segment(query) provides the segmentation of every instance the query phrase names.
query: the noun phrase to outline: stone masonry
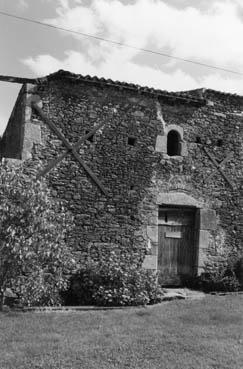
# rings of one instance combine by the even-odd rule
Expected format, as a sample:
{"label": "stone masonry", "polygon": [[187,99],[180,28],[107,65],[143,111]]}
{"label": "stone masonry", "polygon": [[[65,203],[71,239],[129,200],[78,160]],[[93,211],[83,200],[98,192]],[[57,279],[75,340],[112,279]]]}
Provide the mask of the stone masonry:
{"label": "stone masonry", "polygon": [[[78,162],[70,151],[58,165],[45,175],[52,192],[52,196],[62,200],[67,210],[74,215],[75,228],[69,233],[68,242],[78,252],[83,252],[94,245],[101,247],[110,243],[133,249],[141,247],[148,250],[143,264],[145,268],[157,269],[158,241],[158,206],[178,206],[193,207],[196,215],[195,228],[197,255],[194,267],[196,273],[201,273],[209,257],[216,262],[227,254],[239,254],[242,250],[242,162],[242,141],[243,97],[218,92],[211,90],[202,90],[179,93],[170,93],[113,81],[76,75],[66,72],[60,71],[54,74],[22,87],[14,109],[1,143],[2,157],[33,161],[40,171],[59,155],[66,151],[64,144],[43,120],[32,106],[34,102],[56,126],[72,145],[96,126],[103,123],[100,129],[77,149],[80,156],[106,189],[105,195],[94,181]],[[179,154],[168,156],[168,141],[171,130],[179,136]]]}

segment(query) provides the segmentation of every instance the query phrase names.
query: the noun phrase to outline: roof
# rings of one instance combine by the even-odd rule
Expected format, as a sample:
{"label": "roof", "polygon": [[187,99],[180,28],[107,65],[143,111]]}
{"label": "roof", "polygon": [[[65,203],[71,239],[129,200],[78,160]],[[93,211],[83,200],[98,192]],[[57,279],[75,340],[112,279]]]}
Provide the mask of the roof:
{"label": "roof", "polygon": [[172,102],[178,101],[191,104],[192,105],[201,106],[205,105],[212,96],[225,99],[232,99],[243,104],[243,96],[226,92],[203,88],[193,90],[176,92],[169,92],[165,90],[162,90],[136,84],[118,81],[114,81],[110,79],[100,78],[96,76],[91,77],[90,75],[84,76],[80,74],[75,74],[68,71],[60,70],[56,72],[40,78],[26,78],[0,75],[0,81],[27,84],[25,83],[38,84],[43,84],[52,81],[65,80],[77,83],[82,82],[104,86],[104,85],[114,87],[120,90],[125,89],[136,92],[140,94],[145,94],[157,97],[162,97]]}
{"label": "roof", "polygon": [[192,96],[200,96],[206,98],[207,98],[212,95],[221,96],[232,98],[241,99],[243,102],[243,96],[235,93],[231,93],[212,89],[204,88],[201,88],[197,89],[179,92],[181,94],[189,94]]}
{"label": "roof", "polygon": [[80,74],[75,74],[68,71],[60,70],[45,77],[35,79],[35,83],[40,84],[51,81],[62,80],[66,80],[71,81],[76,83],[80,82],[84,82],[92,84],[109,86],[117,88],[120,90],[127,89],[125,90],[135,91],[140,94],[146,94],[165,98],[171,101],[179,101],[197,106],[201,106],[206,104],[206,99],[202,96],[197,96],[184,91],[182,92],[170,92],[145,86],[141,86],[137,84],[128,83],[126,82],[114,81],[110,79],[101,78],[95,77],[97,76],[92,77],[89,75],[84,76]]}
{"label": "roof", "polygon": [[70,71],[60,70],[45,77],[35,79],[36,83],[42,83],[54,80],[68,80],[74,82],[84,82],[92,84],[110,86],[118,88],[120,90],[125,89],[138,92],[140,94],[148,94],[153,96],[166,98],[167,100],[188,103],[192,105],[201,106],[205,105],[212,95],[215,95],[219,97],[226,97],[230,98],[239,99],[243,102],[243,96],[236,94],[214,90],[213,89],[201,88],[192,90],[175,92],[169,92],[165,90],[156,89],[151,87],[145,86],[141,86],[137,84],[130,83],[118,81],[114,81],[110,79],[100,78],[96,76],[92,76],[88,75],[84,76],[80,74],[71,73]]}

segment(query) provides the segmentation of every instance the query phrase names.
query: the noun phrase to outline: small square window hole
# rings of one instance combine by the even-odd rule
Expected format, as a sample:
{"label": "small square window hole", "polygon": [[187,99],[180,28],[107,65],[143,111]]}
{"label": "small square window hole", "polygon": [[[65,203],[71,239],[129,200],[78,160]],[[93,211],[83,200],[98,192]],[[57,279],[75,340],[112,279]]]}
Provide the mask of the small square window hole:
{"label": "small square window hole", "polygon": [[134,137],[128,137],[128,142],[127,140],[128,145],[133,146],[135,146],[136,142],[136,138]]}
{"label": "small square window hole", "polygon": [[218,147],[222,147],[223,145],[223,140],[222,139],[218,139],[217,141],[217,145]]}

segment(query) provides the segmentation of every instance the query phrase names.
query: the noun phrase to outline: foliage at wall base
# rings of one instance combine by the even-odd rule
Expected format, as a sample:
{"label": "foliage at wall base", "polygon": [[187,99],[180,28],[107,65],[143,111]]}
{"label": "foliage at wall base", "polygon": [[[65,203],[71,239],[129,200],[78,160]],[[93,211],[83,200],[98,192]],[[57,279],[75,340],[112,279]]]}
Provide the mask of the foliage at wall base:
{"label": "foliage at wall base", "polygon": [[75,265],[74,257],[65,242],[66,230],[71,227],[71,219],[69,214],[65,213],[60,203],[53,200],[45,183],[36,180],[35,176],[25,175],[28,170],[28,162],[23,166],[14,167],[3,163],[0,169],[0,264],[0,310],[3,306],[7,289],[9,288],[19,296],[19,300],[25,305],[52,305],[60,303],[59,291],[68,288],[69,281],[68,276]]}
{"label": "foliage at wall base", "polygon": [[100,258],[94,259],[90,258],[84,262],[77,274],[73,276],[69,293],[66,297],[66,304],[91,305],[114,306],[139,305],[143,305],[155,303],[160,301],[164,293],[157,283],[157,275],[155,272],[143,269],[138,261],[140,257],[131,255],[131,251],[116,253],[116,247],[111,247],[100,250]]}
{"label": "foliage at wall base", "polygon": [[211,291],[220,292],[230,292],[239,291],[241,287],[236,271],[237,262],[234,257],[227,260],[222,260],[221,262],[215,263],[213,265],[209,263],[205,268],[205,272],[195,278],[189,279],[185,282],[187,286],[193,288],[201,290],[205,292],[213,292]]}

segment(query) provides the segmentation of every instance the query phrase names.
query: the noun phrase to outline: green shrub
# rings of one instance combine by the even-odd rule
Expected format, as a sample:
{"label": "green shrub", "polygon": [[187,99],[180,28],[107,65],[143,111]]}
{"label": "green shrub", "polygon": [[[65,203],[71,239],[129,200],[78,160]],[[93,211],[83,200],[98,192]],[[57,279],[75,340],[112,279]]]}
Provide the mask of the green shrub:
{"label": "green shrub", "polygon": [[186,281],[186,285],[189,287],[202,290],[205,292],[232,292],[240,290],[240,285],[239,281],[236,276],[235,271],[231,269],[221,268],[223,269],[218,269],[213,272],[206,272],[195,278]]}
{"label": "green shrub", "polygon": [[143,305],[155,303],[161,301],[162,292],[161,288],[157,285],[157,274],[152,271],[146,270],[141,267],[140,258],[138,254],[131,254],[131,251],[123,252],[118,252],[115,246],[111,246],[100,251],[100,258],[88,258],[82,265],[78,273],[73,278],[71,284],[71,290],[67,300],[72,303],[84,305],[91,304],[107,306]]}
{"label": "green shrub", "polygon": [[236,253],[230,252],[229,244],[224,243],[223,236],[220,240],[219,244],[214,245],[214,252],[212,255],[212,250],[207,256],[207,261],[205,264],[203,273],[200,276],[188,279],[185,281],[187,286],[193,288],[202,290],[206,292],[218,291],[219,292],[232,292],[240,290],[241,286],[240,284],[241,278],[241,267],[242,251],[240,250]]}
{"label": "green shrub", "polygon": [[222,275],[214,274],[210,275],[204,274],[199,279],[200,284],[202,289],[205,291],[209,292],[213,291],[224,292],[229,292],[238,291],[240,287],[240,286],[239,282],[234,274],[230,275]]}
{"label": "green shrub", "polygon": [[72,226],[70,215],[66,213],[60,203],[54,201],[44,181],[40,182],[34,177],[25,174],[27,164],[15,167],[3,163],[0,167],[0,288],[0,309],[3,307],[6,291],[9,288],[18,295],[21,302],[26,305],[53,305],[61,302],[59,292],[68,288],[69,284],[69,275],[76,265],[72,252],[65,242],[67,228]]}

